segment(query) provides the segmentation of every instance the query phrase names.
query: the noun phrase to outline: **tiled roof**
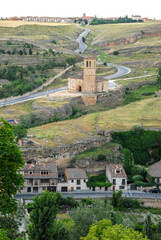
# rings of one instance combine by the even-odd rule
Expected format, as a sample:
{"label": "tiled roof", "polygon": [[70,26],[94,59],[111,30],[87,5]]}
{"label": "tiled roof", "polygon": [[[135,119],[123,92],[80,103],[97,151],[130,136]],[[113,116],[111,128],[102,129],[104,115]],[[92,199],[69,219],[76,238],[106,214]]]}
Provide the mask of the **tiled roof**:
{"label": "tiled roof", "polygon": [[88,178],[85,171],[83,169],[77,168],[66,168],[66,172],[68,176],[69,179],[87,179]]}
{"label": "tiled roof", "polygon": [[[36,165],[29,164],[25,164],[23,169],[22,167],[21,170],[22,172],[24,169],[24,178],[27,179],[40,179],[38,178],[45,179],[58,178],[57,168],[56,163],[55,161],[51,161],[53,162],[49,162],[44,164],[39,165],[41,164],[34,164]],[[49,171],[48,174],[42,175],[41,176],[41,171]],[[28,174],[29,171],[33,171],[33,174]]]}
{"label": "tiled roof", "polygon": [[[82,74],[74,75],[70,76],[69,79],[76,79],[83,80],[83,72]],[[105,81],[103,80],[108,81],[105,77],[100,76],[96,76],[96,81]]]}
{"label": "tiled roof", "polygon": [[160,177],[161,179],[161,159],[160,161],[154,164],[149,167],[149,174],[153,177]]}
{"label": "tiled roof", "polygon": [[127,176],[121,164],[108,164],[106,167],[108,170],[111,176],[111,178],[115,178],[113,177],[118,178],[127,178]]}

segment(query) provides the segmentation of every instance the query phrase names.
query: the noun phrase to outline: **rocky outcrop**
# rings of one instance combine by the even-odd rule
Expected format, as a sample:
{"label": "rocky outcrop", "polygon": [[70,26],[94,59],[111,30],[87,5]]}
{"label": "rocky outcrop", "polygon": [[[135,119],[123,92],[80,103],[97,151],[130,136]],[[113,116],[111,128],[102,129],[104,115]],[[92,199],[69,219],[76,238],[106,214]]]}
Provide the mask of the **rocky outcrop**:
{"label": "rocky outcrop", "polygon": [[111,153],[107,155],[106,156],[106,160],[102,161],[99,161],[94,158],[86,157],[88,158],[76,159],[74,160],[72,166],[75,167],[79,167],[85,170],[90,176],[93,175],[97,175],[105,173],[105,171],[107,163],[112,162],[119,162],[120,157],[121,155],[121,151],[120,153],[121,148],[118,144],[117,146],[112,146],[111,149]]}
{"label": "rocky outcrop", "polygon": [[79,154],[94,147],[98,147],[104,145],[109,142],[110,142],[111,138],[111,134],[109,132],[109,134],[105,136],[91,137],[91,139],[85,141],[67,145],[59,146],[55,148],[42,148],[44,149],[38,148],[30,148],[22,149],[23,155],[25,162],[27,162],[36,163],[34,162],[42,163],[54,160],[57,161],[57,164],[59,168],[63,168],[68,167],[71,165],[71,159],[78,155]]}
{"label": "rocky outcrop", "polygon": [[120,46],[121,44],[121,46],[133,43],[143,38],[150,37],[156,37],[161,36],[161,32],[160,31],[158,32],[149,32],[135,35],[124,38],[120,38],[112,41],[108,40],[100,42],[95,43],[94,46],[98,46],[102,48],[109,47]]}

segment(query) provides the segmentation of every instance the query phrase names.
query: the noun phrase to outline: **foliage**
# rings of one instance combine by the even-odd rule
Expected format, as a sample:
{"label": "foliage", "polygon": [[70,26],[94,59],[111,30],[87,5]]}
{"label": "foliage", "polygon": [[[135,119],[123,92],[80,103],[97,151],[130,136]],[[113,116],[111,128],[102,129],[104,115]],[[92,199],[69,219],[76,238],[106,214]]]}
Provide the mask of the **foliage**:
{"label": "foliage", "polygon": [[87,185],[89,187],[98,187],[102,188],[103,187],[110,187],[111,185],[111,183],[110,182],[106,182],[106,176],[105,174],[101,174],[97,176],[92,176],[88,178]]}
{"label": "foliage", "polygon": [[114,51],[113,54],[114,55],[119,55],[119,52],[118,51]]}
{"label": "foliage", "polygon": [[7,236],[7,231],[3,229],[0,229],[0,240],[10,240]]}
{"label": "foliage", "polygon": [[124,16],[126,17],[120,17],[117,19],[112,20],[110,19],[111,20],[100,18],[96,18],[96,17],[91,21],[90,25],[106,24],[110,24],[123,23],[130,23],[139,22],[143,22],[142,20],[136,21],[138,20],[133,20],[132,18],[128,18],[128,16]]}
{"label": "foliage", "polygon": [[54,231],[53,226],[54,220],[56,219],[56,215],[58,211],[57,200],[56,196],[51,192],[46,191],[39,197],[37,194],[33,200],[33,209],[30,214],[30,222],[27,229],[28,229],[28,233],[29,237],[30,240],[40,240],[53,239],[53,235]]}
{"label": "foliage", "polygon": [[157,81],[161,89],[161,67],[159,67],[158,72]]}
{"label": "foliage", "polygon": [[93,202],[93,200],[89,198],[82,198],[81,200],[81,204],[86,205],[91,205]]}
{"label": "foliage", "polygon": [[111,240],[125,240],[123,239],[130,240],[147,240],[146,236],[144,239],[142,233],[140,233],[131,228],[124,227],[123,225],[112,225],[112,222],[108,219],[104,219],[99,222],[97,222],[91,226],[89,232],[87,236],[85,237],[80,238],[80,239],[85,240],[97,240],[95,239],[104,240],[106,239]]}
{"label": "foliage", "polygon": [[106,156],[103,154],[99,154],[97,157],[97,161],[105,161],[106,160]]}
{"label": "foliage", "polygon": [[16,219],[15,216],[11,215],[7,215],[9,216],[0,216],[0,229],[4,229],[6,231],[6,235],[10,240],[14,240],[17,239],[17,238],[22,236],[22,233],[19,233],[19,226],[21,225],[20,220]]}
{"label": "foliage", "polygon": [[16,211],[17,209],[17,202],[13,197],[17,192],[17,188],[18,190],[20,186],[22,186],[24,181],[23,177],[20,173],[20,167],[23,167],[23,161],[20,150],[19,149],[15,143],[15,137],[13,133],[11,125],[3,119],[0,119],[2,123],[0,126],[0,177],[0,212],[3,214],[11,213]]}
{"label": "foliage", "polygon": [[144,227],[143,228],[144,236],[147,236],[149,239],[153,240],[153,235],[152,224],[151,215],[149,214],[147,214],[147,216],[145,220]]}
{"label": "foliage", "polygon": [[121,150],[122,160],[123,166],[127,175],[129,180],[131,180],[133,175],[134,163],[133,155],[131,151],[130,150],[126,148],[122,148]]}
{"label": "foliage", "polygon": [[153,147],[158,143],[159,145],[161,142],[161,132],[148,130],[145,130],[141,128],[137,127],[136,127],[132,129],[132,130],[124,132],[115,132],[112,134],[113,142],[120,144],[124,147],[128,148],[132,153],[134,158],[134,163],[144,165],[150,161],[150,156],[149,149]]}
{"label": "foliage", "polygon": [[66,225],[65,226],[64,222],[59,220],[60,221],[56,221],[55,219],[54,224],[54,232],[53,239],[56,240],[71,240],[70,235],[70,229],[68,229]]}
{"label": "foliage", "polygon": [[135,199],[136,200],[129,198],[122,198],[122,203],[123,207],[128,208],[136,208],[140,207],[140,202],[139,201]]}
{"label": "foliage", "polygon": [[[73,228],[71,233],[72,237],[71,239],[75,240],[79,240],[81,236],[86,236],[86,235],[88,232],[90,227],[95,221],[99,221],[103,219],[103,218],[107,218],[110,219],[111,215],[111,211],[113,211],[113,209],[109,202],[105,204],[103,201],[99,200],[93,200],[93,203],[91,207],[90,208],[87,206],[83,204],[82,206],[80,203],[80,206],[72,210],[69,214],[71,219],[73,220],[74,224]],[[116,218],[118,219],[117,222],[117,224],[119,220],[117,216]]]}
{"label": "foliage", "polygon": [[116,194],[115,190],[112,195],[112,199],[111,204],[112,202],[113,207],[121,209],[123,205],[122,198],[122,192],[120,189]]}
{"label": "foliage", "polygon": [[14,134],[16,137],[16,139],[17,141],[22,138],[27,136],[27,128],[25,128],[21,125],[19,124],[17,125],[16,125],[12,127],[13,129]]}

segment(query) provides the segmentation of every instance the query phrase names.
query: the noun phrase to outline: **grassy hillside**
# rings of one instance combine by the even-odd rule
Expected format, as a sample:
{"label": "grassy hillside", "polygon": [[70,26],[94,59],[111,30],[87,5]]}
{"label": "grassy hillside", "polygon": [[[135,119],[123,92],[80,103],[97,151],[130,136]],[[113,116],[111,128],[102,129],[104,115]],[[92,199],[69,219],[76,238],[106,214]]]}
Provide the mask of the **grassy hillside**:
{"label": "grassy hillside", "polygon": [[94,34],[95,32],[95,36],[93,40],[93,43],[97,43],[98,41],[113,40],[120,38],[130,37],[131,36],[142,33],[142,31],[146,33],[147,32],[155,32],[160,31],[161,27],[161,21],[148,21],[150,22],[136,23],[131,23],[115,24],[92,25],[88,26],[91,30],[91,34]]}
{"label": "grassy hillside", "polygon": [[69,103],[69,100],[65,99],[66,100],[52,101],[48,100],[50,99],[44,98],[39,98],[37,99],[36,99],[25,102],[18,104],[16,104],[0,108],[0,118],[3,117],[7,119],[19,119],[21,115],[26,116],[33,112],[39,113],[39,111],[42,112],[41,114],[43,114],[43,107],[45,109],[49,107],[52,108],[57,108],[62,106],[65,104]]}
{"label": "grassy hillside", "polygon": [[40,127],[29,129],[29,134],[35,135],[35,140],[42,144],[42,145],[47,147],[56,146],[63,144],[68,144],[87,139],[95,137],[99,137],[95,134],[97,133],[96,127],[100,130],[126,130],[130,129],[135,126],[142,125],[146,127],[161,127],[161,111],[160,113],[161,105],[161,98],[150,98],[136,102],[135,102],[119,108],[107,111],[86,115],[77,119],[48,124]]}
{"label": "grassy hillside", "polygon": [[[1,38],[10,38],[23,39],[27,41],[31,41],[36,44],[40,44],[45,47],[54,49],[57,51],[63,51],[64,49],[69,50],[77,47],[77,43],[76,40],[78,36],[83,30],[83,28],[78,26],[74,24],[47,23],[17,22],[4,21],[0,21],[0,34]],[[56,42],[51,42],[54,41]]]}

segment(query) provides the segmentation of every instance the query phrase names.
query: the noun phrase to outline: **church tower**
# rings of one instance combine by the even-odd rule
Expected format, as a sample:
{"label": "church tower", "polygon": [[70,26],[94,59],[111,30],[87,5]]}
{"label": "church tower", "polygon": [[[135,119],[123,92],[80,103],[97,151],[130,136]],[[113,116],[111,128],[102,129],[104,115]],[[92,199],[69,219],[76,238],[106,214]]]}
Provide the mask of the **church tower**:
{"label": "church tower", "polygon": [[82,92],[87,93],[92,93],[96,92],[96,59],[92,57],[88,57],[84,59],[84,68],[83,81]]}

